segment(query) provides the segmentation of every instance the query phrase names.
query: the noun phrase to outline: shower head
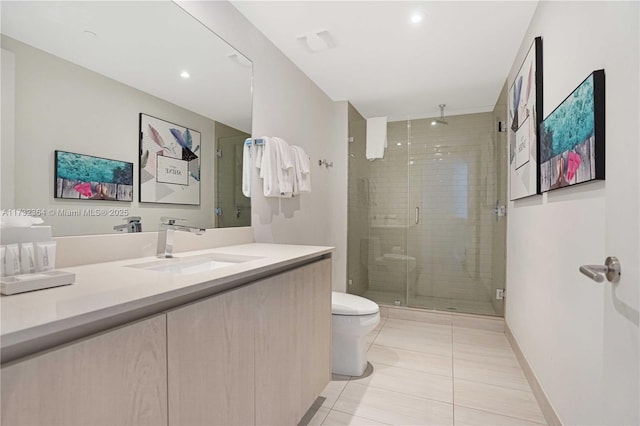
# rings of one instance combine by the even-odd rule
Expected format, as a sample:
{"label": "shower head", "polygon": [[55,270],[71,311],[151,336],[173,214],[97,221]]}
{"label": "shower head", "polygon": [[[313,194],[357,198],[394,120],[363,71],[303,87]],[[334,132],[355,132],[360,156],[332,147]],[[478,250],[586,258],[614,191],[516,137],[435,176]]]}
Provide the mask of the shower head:
{"label": "shower head", "polygon": [[444,115],[444,109],[446,105],[444,104],[439,104],[440,109],[441,113],[440,118],[435,119],[431,122],[431,126],[444,125],[448,125],[448,122],[445,120]]}

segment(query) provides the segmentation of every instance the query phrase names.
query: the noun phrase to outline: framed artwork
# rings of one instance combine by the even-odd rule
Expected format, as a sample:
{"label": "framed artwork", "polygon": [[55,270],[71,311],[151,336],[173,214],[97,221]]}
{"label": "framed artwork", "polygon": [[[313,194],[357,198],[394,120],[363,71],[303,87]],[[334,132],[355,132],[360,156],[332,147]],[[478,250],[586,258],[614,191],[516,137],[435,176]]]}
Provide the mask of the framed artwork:
{"label": "framed artwork", "polygon": [[605,79],[604,70],[597,70],[590,75],[552,112],[544,120],[541,127],[540,172],[541,187],[543,192],[595,180],[605,180]]}
{"label": "framed artwork", "polygon": [[139,198],[140,202],[190,205],[200,205],[200,157],[201,137],[200,133],[182,126],[141,113],[140,118],[139,147],[140,156],[139,171],[139,179],[140,185]]}
{"label": "framed artwork", "polygon": [[515,200],[540,193],[538,160],[539,156],[539,134],[538,130],[542,120],[543,91],[542,38],[536,36],[509,90],[508,97],[508,130],[510,173],[510,200]]}
{"label": "framed artwork", "polygon": [[55,159],[55,183],[54,198],[120,201],[133,202],[133,163],[56,150],[54,155]]}

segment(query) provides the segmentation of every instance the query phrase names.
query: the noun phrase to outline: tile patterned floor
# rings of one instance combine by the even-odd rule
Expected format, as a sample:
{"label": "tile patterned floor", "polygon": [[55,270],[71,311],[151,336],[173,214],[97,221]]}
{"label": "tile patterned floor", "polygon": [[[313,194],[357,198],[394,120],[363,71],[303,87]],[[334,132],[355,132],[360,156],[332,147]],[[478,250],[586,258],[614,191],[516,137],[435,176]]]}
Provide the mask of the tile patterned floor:
{"label": "tile patterned floor", "polygon": [[367,338],[369,366],[363,377],[335,376],[300,424],[329,426],[336,425],[532,425],[547,424],[503,331],[502,320],[488,320],[467,316],[433,314],[390,309],[385,315],[380,324]]}

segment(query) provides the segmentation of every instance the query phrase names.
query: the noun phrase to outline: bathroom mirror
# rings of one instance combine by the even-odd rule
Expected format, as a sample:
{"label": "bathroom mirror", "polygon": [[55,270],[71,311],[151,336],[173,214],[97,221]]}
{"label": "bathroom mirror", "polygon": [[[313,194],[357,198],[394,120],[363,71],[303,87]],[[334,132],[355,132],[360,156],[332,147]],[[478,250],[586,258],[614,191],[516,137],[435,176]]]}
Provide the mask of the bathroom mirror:
{"label": "bathroom mirror", "polygon": [[[143,231],[158,231],[161,216],[183,218],[186,224],[203,227],[250,225],[250,200],[242,197],[240,177],[235,175],[243,140],[251,134],[251,96],[252,62],[171,1],[1,1],[2,58],[2,170],[0,206],[4,215],[25,214],[42,217],[45,224],[52,226],[54,236],[114,233],[130,217],[141,217]],[[200,204],[196,205],[139,202],[139,122],[141,113],[196,131],[200,134]],[[133,164],[133,201],[55,198],[54,154],[57,150]],[[225,221],[216,218],[216,207],[230,218]]]}

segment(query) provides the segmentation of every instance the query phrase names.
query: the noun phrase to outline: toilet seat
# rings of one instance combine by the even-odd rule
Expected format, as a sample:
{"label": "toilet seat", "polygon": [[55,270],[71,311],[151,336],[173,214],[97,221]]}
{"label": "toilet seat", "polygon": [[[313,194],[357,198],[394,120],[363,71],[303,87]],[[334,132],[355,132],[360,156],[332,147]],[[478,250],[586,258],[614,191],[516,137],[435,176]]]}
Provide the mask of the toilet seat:
{"label": "toilet seat", "polygon": [[332,292],[332,315],[351,316],[373,315],[379,312],[379,306],[374,302],[368,299],[358,296],[350,294],[337,292]]}

